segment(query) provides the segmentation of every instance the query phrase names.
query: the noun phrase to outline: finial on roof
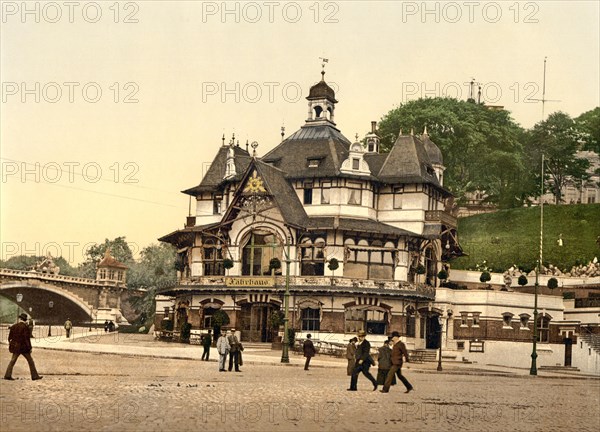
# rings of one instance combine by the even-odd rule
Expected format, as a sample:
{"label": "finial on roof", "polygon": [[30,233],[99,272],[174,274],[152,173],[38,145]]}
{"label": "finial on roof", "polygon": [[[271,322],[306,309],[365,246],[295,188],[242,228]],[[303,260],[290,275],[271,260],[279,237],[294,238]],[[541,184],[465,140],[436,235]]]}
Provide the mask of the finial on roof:
{"label": "finial on roof", "polygon": [[329,60],[326,58],[320,57],[320,60],[322,60],[322,69],[321,73],[322,77],[321,81],[324,81],[325,69],[325,64],[328,63]]}
{"label": "finial on roof", "polygon": [[358,132],[357,134],[356,132],[355,137],[355,138],[358,143],[359,136]]}
{"label": "finial on roof", "polygon": [[282,142],[285,134],[285,126],[281,126],[281,134]]}
{"label": "finial on roof", "polygon": [[253,141],[250,146],[252,147],[253,151],[253,157],[257,157],[257,153],[256,149],[259,145],[258,142],[254,141]]}
{"label": "finial on roof", "polygon": [[249,143],[247,139],[245,146],[246,152],[248,152]]}
{"label": "finial on roof", "polygon": [[239,138],[236,142],[236,146],[239,147]]}
{"label": "finial on roof", "polygon": [[222,141],[222,145],[225,146],[225,135],[223,132]]}

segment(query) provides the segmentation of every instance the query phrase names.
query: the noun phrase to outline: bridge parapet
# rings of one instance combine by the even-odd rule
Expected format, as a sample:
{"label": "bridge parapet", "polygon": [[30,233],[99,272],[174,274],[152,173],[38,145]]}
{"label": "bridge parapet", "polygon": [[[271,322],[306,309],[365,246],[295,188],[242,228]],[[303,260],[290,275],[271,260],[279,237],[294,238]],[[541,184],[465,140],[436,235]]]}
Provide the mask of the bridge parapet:
{"label": "bridge parapet", "polygon": [[91,286],[96,286],[94,287],[102,286],[122,288],[126,288],[125,283],[114,281],[98,281],[94,279],[61,275],[60,274],[42,273],[34,271],[20,270],[0,268],[0,278],[36,279],[48,281]]}

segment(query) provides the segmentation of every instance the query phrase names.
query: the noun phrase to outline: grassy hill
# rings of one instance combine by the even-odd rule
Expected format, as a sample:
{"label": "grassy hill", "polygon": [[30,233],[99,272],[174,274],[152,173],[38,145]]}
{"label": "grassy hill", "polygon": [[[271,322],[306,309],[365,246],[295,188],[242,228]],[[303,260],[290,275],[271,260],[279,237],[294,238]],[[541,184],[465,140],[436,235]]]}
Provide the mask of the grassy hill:
{"label": "grassy hill", "polygon": [[[494,213],[477,215],[459,219],[458,224],[459,241],[464,250],[469,256],[460,257],[451,263],[452,268],[463,269],[474,269],[476,265],[486,259],[488,267],[502,272],[514,264],[527,270],[533,269],[539,255],[540,233],[540,207],[532,207],[498,211]],[[600,204],[589,204],[585,205],[544,205],[543,265],[552,264],[558,266],[561,270],[570,269],[573,265],[587,263],[596,256],[600,259],[600,248],[596,241],[600,233]],[[557,240],[562,233],[563,247],[558,246]]]}

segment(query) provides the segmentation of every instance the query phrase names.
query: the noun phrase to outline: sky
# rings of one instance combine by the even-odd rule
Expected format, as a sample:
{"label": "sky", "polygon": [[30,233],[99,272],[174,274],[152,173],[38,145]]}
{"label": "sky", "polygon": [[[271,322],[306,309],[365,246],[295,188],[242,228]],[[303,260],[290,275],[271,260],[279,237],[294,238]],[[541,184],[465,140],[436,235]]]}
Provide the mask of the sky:
{"label": "sky", "polygon": [[559,109],[575,117],[600,105],[600,1],[514,1],[436,2],[388,1],[288,2],[112,1],[38,2],[2,1],[0,30],[0,79],[2,83],[2,101],[0,105],[0,228],[1,260],[20,254],[64,256],[73,266],[83,261],[90,245],[124,235],[136,255],[163,235],[183,227],[188,211],[188,196],[179,192],[198,184],[222,142],[222,137],[259,142],[258,155],[263,155],[280,142],[282,125],[287,136],[304,124],[308,109],[306,98],[309,88],[320,79],[322,58],[327,58],[325,78],[336,91],[336,124],[348,139],[369,132],[371,120],[380,120],[391,108],[420,97],[451,96],[466,100],[472,78],[482,87],[483,102],[506,107],[520,125],[529,128],[542,119],[542,104],[530,99],[542,99],[544,61],[546,57],[545,116]]}

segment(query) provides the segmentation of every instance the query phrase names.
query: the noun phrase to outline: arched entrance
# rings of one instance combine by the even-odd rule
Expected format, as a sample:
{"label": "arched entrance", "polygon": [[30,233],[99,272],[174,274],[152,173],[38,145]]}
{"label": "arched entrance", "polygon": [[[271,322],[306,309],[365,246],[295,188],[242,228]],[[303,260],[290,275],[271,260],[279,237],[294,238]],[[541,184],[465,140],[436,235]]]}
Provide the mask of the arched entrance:
{"label": "arched entrance", "polygon": [[276,328],[272,328],[270,318],[272,313],[280,309],[280,305],[270,301],[249,302],[244,301],[239,303],[241,307],[240,314],[240,329],[242,333],[242,340],[253,342],[272,342],[274,334],[279,330]]}
{"label": "arched entrance", "polygon": [[430,310],[429,308],[420,308],[419,312],[421,316],[421,326],[420,337],[425,340],[425,349],[438,349],[440,345],[441,327],[439,319],[441,315],[441,311],[434,309]]}

